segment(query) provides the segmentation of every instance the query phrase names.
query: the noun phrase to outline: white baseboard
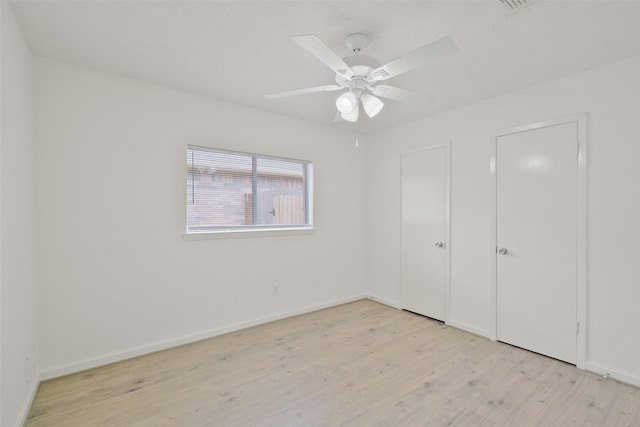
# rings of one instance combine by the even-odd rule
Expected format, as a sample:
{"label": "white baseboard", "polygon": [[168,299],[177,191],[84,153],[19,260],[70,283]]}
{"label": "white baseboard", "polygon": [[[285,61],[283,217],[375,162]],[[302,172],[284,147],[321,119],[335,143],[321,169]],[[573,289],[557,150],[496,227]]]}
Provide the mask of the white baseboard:
{"label": "white baseboard", "polygon": [[319,310],[355,301],[368,298],[368,295],[359,295],[352,297],[330,301],[325,303],[307,306],[301,308],[253,319],[219,328],[164,341],[159,342],[105,355],[99,357],[77,361],[67,364],[43,369],[39,379],[43,381],[128,359],[199,341],[246,328],[286,318]]}
{"label": "white baseboard", "polygon": [[384,298],[371,295],[367,298],[372,300],[388,306],[393,307],[391,308],[401,309],[400,305],[397,302]]}
{"label": "white baseboard", "polygon": [[25,423],[29,414],[30,409],[35,398],[40,382],[40,375],[36,372],[34,376],[31,381],[27,394],[25,401],[24,401],[17,418],[15,427],[22,427]]}
{"label": "white baseboard", "polygon": [[[448,322],[444,322],[449,326],[454,327],[489,339],[489,332],[485,330],[481,329],[465,323],[454,320],[449,320]],[[402,309],[399,303],[388,299],[376,296],[370,295],[369,299],[389,306],[398,309]]]}
{"label": "white baseboard", "polygon": [[586,370],[603,376],[607,376],[618,381],[635,387],[640,388],[640,378],[638,377],[621,371],[592,362],[587,362],[585,366]]}
{"label": "white baseboard", "polygon": [[454,319],[450,319],[445,323],[449,326],[457,328],[467,332],[487,338],[489,338],[490,335],[488,331],[481,329],[465,323],[457,321]]}

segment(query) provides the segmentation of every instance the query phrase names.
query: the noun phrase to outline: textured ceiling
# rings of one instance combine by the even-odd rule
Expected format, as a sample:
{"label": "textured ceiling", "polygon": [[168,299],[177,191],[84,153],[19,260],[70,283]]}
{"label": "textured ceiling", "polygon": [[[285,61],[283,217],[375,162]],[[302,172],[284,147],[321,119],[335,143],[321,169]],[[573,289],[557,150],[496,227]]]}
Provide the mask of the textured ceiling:
{"label": "textured ceiling", "polygon": [[[195,93],[332,126],[368,133],[617,60],[640,54],[640,1],[561,1],[539,0],[519,10],[509,11],[497,0],[454,1],[192,1],[39,1],[23,0],[10,3],[34,53]],[[384,110],[372,120],[362,114],[358,123],[334,122],[336,93],[317,93],[269,101],[264,94],[335,83],[332,71],[290,39],[294,35],[316,34],[343,58],[351,53],[343,44],[343,37],[354,30],[364,30],[372,35],[372,43],[363,53],[384,63],[448,34],[454,39],[462,52],[436,64],[390,79],[384,83],[432,96],[431,102],[414,105],[387,101]]]}

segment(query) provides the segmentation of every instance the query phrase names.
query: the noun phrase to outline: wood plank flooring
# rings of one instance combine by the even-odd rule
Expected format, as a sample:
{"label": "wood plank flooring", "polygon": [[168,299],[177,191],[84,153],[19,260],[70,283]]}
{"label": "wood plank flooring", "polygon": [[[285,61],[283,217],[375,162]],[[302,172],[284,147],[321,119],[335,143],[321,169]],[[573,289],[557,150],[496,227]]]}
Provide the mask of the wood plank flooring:
{"label": "wood plank flooring", "polygon": [[609,426],[640,426],[640,390],[578,369],[573,366],[501,343],[493,342],[408,312],[396,310],[369,300],[364,300],[266,324],[192,344],[67,376],[42,383],[25,426],[83,426],[394,426]]}

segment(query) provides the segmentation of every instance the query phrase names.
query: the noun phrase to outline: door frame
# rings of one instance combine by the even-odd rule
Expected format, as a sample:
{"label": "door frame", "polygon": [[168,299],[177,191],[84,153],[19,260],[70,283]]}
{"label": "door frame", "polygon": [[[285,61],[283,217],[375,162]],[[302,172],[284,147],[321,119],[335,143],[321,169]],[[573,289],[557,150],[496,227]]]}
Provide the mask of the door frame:
{"label": "door frame", "polygon": [[451,150],[452,144],[450,139],[442,142],[427,145],[423,145],[404,150],[400,154],[400,234],[400,245],[399,252],[400,256],[398,268],[399,281],[398,282],[398,306],[402,309],[402,246],[402,159],[404,155],[419,152],[441,148],[445,148],[445,248],[445,270],[444,274],[445,280],[445,310],[444,323],[449,325],[450,311],[450,261],[451,239],[451,226],[450,222],[451,212]]}
{"label": "door frame", "polygon": [[491,148],[490,169],[491,181],[490,246],[491,276],[490,280],[491,298],[490,340],[497,341],[497,173],[497,142],[499,137],[567,123],[577,123],[578,143],[577,172],[577,186],[576,190],[577,200],[577,255],[576,314],[577,318],[576,355],[576,366],[581,369],[585,369],[586,362],[587,302],[586,296],[587,288],[587,112],[573,115],[557,118],[505,129],[495,132]]}

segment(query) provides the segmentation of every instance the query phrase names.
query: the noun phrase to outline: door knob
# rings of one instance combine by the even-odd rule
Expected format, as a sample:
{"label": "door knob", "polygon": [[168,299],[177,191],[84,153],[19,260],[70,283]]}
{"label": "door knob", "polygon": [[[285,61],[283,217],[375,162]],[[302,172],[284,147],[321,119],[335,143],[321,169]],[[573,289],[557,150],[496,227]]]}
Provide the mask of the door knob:
{"label": "door knob", "polygon": [[500,248],[498,251],[498,253],[502,255],[506,255],[508,252],[509,251],[505,248]]}
{"label": "door knob", "polygon": [[436,242],[435,245],[435,247],[440,248],[444,248],[444,243],[442,242]]}

